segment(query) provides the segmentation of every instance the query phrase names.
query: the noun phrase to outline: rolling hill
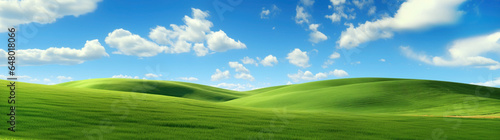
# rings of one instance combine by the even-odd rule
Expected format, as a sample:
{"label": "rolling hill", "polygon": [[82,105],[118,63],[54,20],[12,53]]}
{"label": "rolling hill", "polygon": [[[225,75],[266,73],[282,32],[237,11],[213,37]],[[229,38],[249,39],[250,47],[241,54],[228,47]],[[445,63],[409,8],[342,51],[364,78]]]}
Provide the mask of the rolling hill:
{"label": "rolling hill", "polygon": [[[237,92],[206,86],[181,82],[131,80],[127,79],[95,79],[65,83],[58,85],[42,85],[18,82],[16,102],[16,132],[0,131],[1,139],[494,139],[500,137],[500,121],[496,119],[474,118],[454,118],[438,112],[453,107],[452,111],[467,111],[457,115],[480,116],[498,116],[498,88],[489,88],[465,84],[436,81],[401,79],[357,78],[322,81],[293,85],[274,87],[244,92]],[[145,88],[149,90],[136,90],[139,81],[146,87],[160,87],[164,90],[187,88],[192,92],[180,94]],[[10,105],[5,102],[0,102],[0,112],[8,113]],[[0,94],[0,99],[7,99],[9,94]],[[0,92],[7,93],[9,88],[0,88]],[[0,121],[6,122],[8,118],[3,116]],[[1,84],[7,85],[8,81],[0,80]],[[225,103],[217,99],[229,99]],[[198,94],[189,96],[185,94]],[[7,123],[1,125],[7,127]],[[480,94],[476,94],[476,89]]]}
{"label": "rolling hill", "polygon": [[154,94],[171,96],[202,100],[209,101],[225,101],[235,99],[247,95],[247,94],[241,92],[228,90],[219,88],[191,83],[172,81],[149,80],[135,79],[109,78],[104,78],[100,79],[94,79],[75,81],[58,84],[62,86],[77,88],[86,88],[99,89],[120,91],[131,92],[136,92]]}
{"label": "rolling hill", "polygon": [[292,85],[229,101],[224,104],[266,108],[275,108],[285,107],[289,109],[301,110],[349,112],[364,113],[381,113],[402,114],[425,115],[442,115],[446,112],[450,115],[500,115],[500,90],[496,88],[465,84],[440,81],[405,79],[371,78],[353,78],[351,79],[343,79],[312,82],[303,84]]}

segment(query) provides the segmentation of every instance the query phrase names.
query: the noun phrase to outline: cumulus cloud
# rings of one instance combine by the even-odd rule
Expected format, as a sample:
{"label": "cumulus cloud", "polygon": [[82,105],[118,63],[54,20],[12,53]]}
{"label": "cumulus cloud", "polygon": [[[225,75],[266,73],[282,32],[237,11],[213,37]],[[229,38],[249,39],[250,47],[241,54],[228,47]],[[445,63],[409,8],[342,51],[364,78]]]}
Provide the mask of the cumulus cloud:
{"label": "cumulus cloud", "polygon": [[385,59],[381,59],[378,61],[385,62],[387,61]]}
{"label": "cumulus cloud", "polygon": [[238,62],[229,62],[229,66],[234,69],[235,69],[236,72],[241,72],[248,73],[249,71],[248,69]]}
{"label": "cumulus cloud", "polygon": [[211,81],[217,81],[225,79],[229,79],[230,77],[230,72],[227,70],[223,72],[221,70],[217,69],[216,68],[216,72],[211,76]]}
{"label": "cumulus cloud", "polygon": [[335,59],[340,58],[340,54],[338,52],[334,52],[328,57],[330,58],[326,61],[324,63],[322,66],[322,68],[327,68],[328,66],[333,64],[334,63],[333,59]]}
{"label": "cumulus cloud", "polygon": [[500,77],[499,77],[494,80],[492,80],[484,82],[474,83],[469,83],[472,84],[479,85],[483,86],[496,87],[500,86]]}
{"label": "cumulus cloud", "polygon": [[147,73],[146,75],[145,73],[145,77],[150,78],[157,78],[162,76],[162,74],[157,74],[159,75],[151,73]]}
{"label": "cumulus cloud", "polygon": [[243,64],[252,64],[256,66],[258,66],[258,64],[256,60],[247,56],[242,59],[241,60]]}
{"label": "cumulus cloud", "polygon": [[327,40],[327,36],[321,32],[316,29],[319,27],[319,24],[311,24],[310,23],[309,28],[312,32],[308,35],[310,36],[309,41],[315,43],[316,43]]}
{"label": "cumulus cloud", "polygon": [[291,64],[304,68],[310,67],[309,60],[309,56],[308,58],[307,52],[304,51],[304,52],[297,48],[292,51],[293,52],[288,53],[287,58]]}
{"label": "cumulus cloud", "polygon": [[429,56],[424,53],[416,53],[409,47],[400,46],[401,52],[406,56],[410,58],[418,60],[425,63],[437,66],[472,66],[480,68],[487,68],[491,70],[495,70],[500,69],[500,62],[497,61],[490,58],[484,56],[489,53],[493,53],[500,54],[500,32],[496,32],[491,34],[473,37],[463,39],[459,39],[454,41],[449,48],[447,53],[447,57],[439,56]]}
{"label": "cumulus cloud", "polygon": [[264,66],[272,66],[278,63],[278,61],[276,57],[272,55],[270,55],[266,56],[263,60],[262,59],[260,63]]}
{"label": "cumulus cloud", "polygon": [[203,43],[196,43],[193,47],[193,49],[195,52],[197,56],[204,56],[209,53],[209,52],[208,48],[205,47]]}
{"label": "cumulus cloud", "polygon": [[301,6],[297,6],[296,9],[296,13],[295,20],[297,24],[308,23],[309,23],[309,18],[312,16],[305,11],[304,7]]}
{"label": "cumulus cloud", "polygon": [[119,74],[121,75],[114,75],[110,78],[124,78],[135,79],[139,79],[139,76],[133,76],[125,75]]}
{"label": "cumulus cloud", "polygon": [[348,76],[348,73],[346,71],[342,70],[335,69],[334,71],[330,71],[329,74],[330,75],[334,75],[336,77],[344,77]]}
{"label": "cumulus cloud", "polygon": [[242,79],[247,80],[254,81],[255,79],[251,74],[247,73],[237,73],[235,76],[236,79]]}
{"label": "cumulus cloud", "polygon": [[224,52],[231,49],[242,49],[247,48],[245,44],[238,40],[236,41],[232,38],[228,37],[224,31],[220,30],[215,32],[210,29],[213,25],[213,23],[205,18],[209,17],[208,12],[202,11],[200,9],[192,8],[192,16],[184,16],[183,21],[185,25],[180,25],[172,24],[169,26],[173,29],[168,29],[162,26],[158,26],[152,29],[149,33],[149,38],[153,41],[150,41],[128,31],[123,29],[117,29],[111,33],[108,34],[105,41],[110,47],[119,49],[113,53],[117,54],[132,55],[142,57],[151,57],[163,52],[168,53],[184,53],[191,52],[192,49],[197,56],[204,56],[208,54],[211,54],[210,51],[220,52]]}
{"label": "cumulus cloud", "polygon": [[287,76],[295,82],[298,82],[302,80],[310,81],[311,80],[316,80],[323,79],[328,77],[327,73],[322,73],[320,72],[316,74],[311,73],[313,72],[308,71],[302,72],[304,71],[298,70],[299,71],[295,74],[288,74]]}
{"label": "cumulus cloud", "polygon": [[253,81],[254,79],[255,78],[251,75],[249,70],[241,64],[238,62],[229,62],[229,66],[234,69],[235,69],[236,72],[240,72],[235,75],[235,78],[239,79],[243,79]]}
{"label": "cumulus cloud", "polygon": [[23,24],[35,23],[46,24],[52,23],[56,21],[56,20],[65,16],[72,16],[77,17],[94,11],[97,7],[97,3],[102,0],[75,0],[71,1],[61,0],[43,0],[45,1],[37,0],[4,0],[0,2],[0,10],[2,14],[0,14],[0,28],[0,32],[7,32],[7,28]]}
{"label": "cumulus cloud", "polygon": [[115,48],[118,50],[112,53],[116,54],[120,54],[137,56],[142,57],[149,57],[154,56],[168,49],[166,46],[160,46],[157,44],[153,42],[147,40],[139,36],[140,35],[132,34],[130,31],[126,30],[119,28],[121,29],[117,29],[110,33],[108,35],[105,39],[105,41],[110,47]]}
{"label": "cumulus cloud", "polygon": [[228,37],[226,33],[224,31],[220,30],[216,32],[213,32],[207,35],[207,40],[208,48],[211,50],[218,52],[224,52],[231,49],[242,49],[246,48],[246,45],[240,41],[236,41],[233,39]]}
{"label": "cumulus cloud", "polygon": [[198,78],[192,77],[180,77],[179,79],[187,81],[198,81]]}
{"label": "cumulus cloud", "polygon": [[[87,41],[86,42],[83,48],[79,49],[66,48],[66,47],[59,48],[51,47],[45,50],[37,49],[26,49],[16,50],[16,55],[19,57],[16,57],[18,65],[47,65],[51,64],[68,65],[80,64],[86,61],[93,60],[101,58],[105,56],[110,56],[106,52],[104,48],[97,39],[93,40]],[[0,58],[7,58],[8,55],[6,51],[0,48]]]}
{"label": "cumulus cloud", "polygon": [[[457,9],[466,0],[438,0],[440,1],[432,0],[408,0],[401,5],[399,9],[393,17],[387,17],[374,21],[367,21],[363,24],[358,25],[358,27],[351,26],[341,33],[339,40],[337,42],[340,48],[353,48],[358,46],[359,44],[370,41],[385,38],[391,38],[396,30],[397,31],[416,30],[441,25],[454,23],[464,12]],[[362,1],[358,1],[359,4],[353,1],[360,8]]]}
{"label": "cumulus cloud", "polygon": [[[342,18],[349,19],[355,19],[355,13],[353,14],[348,15],[344,12],[344,8],[345,6],[341,5],[345,3],[345,1],[331,1],[333,6],[334,6],[334,13],[333,13],[330,15],[325,15],[325,18],[329,19],[333,22],[331,23],[340,22]],[[331,9],[331,6],[330,7]]]}

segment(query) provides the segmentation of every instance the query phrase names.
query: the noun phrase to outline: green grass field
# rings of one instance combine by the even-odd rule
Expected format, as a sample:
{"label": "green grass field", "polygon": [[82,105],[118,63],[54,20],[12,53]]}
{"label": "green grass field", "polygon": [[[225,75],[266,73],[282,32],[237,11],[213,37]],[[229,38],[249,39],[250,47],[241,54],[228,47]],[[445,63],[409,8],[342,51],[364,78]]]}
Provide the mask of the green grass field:
{"label": "green grass field", "polygon": [[[500,135],[500,89],[465,84],[437,81],[405,79],[369,78],[353,78],[312,82],[301,84],[272,87],[243,92],[232,91],[208,86],[181,82],[128,79],[94,79],[70,82],[57,85],[42,85],[26,83],[17,83],[16,106],[16,133],[8,131],[8,116],[1,117],[5,131],[0,131],[0,139],[211,139],[381,139],[498,139]],[[5,101],[0,104],[0,113],[8,114],[10,105]],[[8,100],[8,94],[0,94],[0,99]],[[8,93],[8,87],[0,88],[1,93]],[[8,81],[0,80],[0,84],[7,85]],[[467,118],[457,118],[452,116],[464,116]]]}

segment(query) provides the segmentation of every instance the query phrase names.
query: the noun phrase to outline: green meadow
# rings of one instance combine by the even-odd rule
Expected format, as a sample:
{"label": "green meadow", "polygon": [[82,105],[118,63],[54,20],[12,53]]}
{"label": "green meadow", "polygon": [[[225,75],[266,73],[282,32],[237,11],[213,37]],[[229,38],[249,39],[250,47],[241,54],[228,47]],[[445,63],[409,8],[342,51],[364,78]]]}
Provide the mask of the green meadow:
{"label": "green meadow", "polygon": [[[0,91],[6,94],[0,94],[0,113],[4,114],[1,120],[4,131],[0,131],[0,139],[88,139],[92,140],[107,139],[231,139],[380,139],[500,139],[500,89],[467,84],[439,81],[407,79],[373,78],[355,78],[319,81],[300,84],[277,86],[241,92],[185,82],[105,78],[69,82],[56,85],[44,85],[16,82],[16,132],[8,131],[8,115],[10,106],[7,102],[9,89],[5,86]],[[0,84],[7,85],[9,81],[0,80]]]}

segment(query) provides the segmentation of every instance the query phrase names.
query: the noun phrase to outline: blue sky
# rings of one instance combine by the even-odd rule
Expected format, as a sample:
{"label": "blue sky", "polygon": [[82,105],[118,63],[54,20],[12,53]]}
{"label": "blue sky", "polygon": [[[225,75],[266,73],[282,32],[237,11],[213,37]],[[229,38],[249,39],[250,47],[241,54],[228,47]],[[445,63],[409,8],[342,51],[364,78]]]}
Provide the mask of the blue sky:
{"label": "blue sky", "polygon": [[[243,0],[234,2],[225,0],[193,1],[171,0],[173,1],[149,0],[139,2],[130,0],[97,0],[65,2],[54,0],[47,3],[40,3],[29,1],[1,1],[0,18],[0,28],[17,27],[18,66],[17,73],[24,82],[50,84],[94,78],[126,77],[130,78],[185,81],[237,90],[247,90],[264,87],[329,79],[367,77],[409,78],[439,80],[495,86],[500,86],[500,40],[500,1],[445,0],[441,1],[425,0],[314,0],[282,1],[260,0],[253,1]],[[5,56],[6,45],[0,53]],[[2,39],[0,43],[7,44],[6,39]],[[2,33],[7,37],[6,29]]]}

